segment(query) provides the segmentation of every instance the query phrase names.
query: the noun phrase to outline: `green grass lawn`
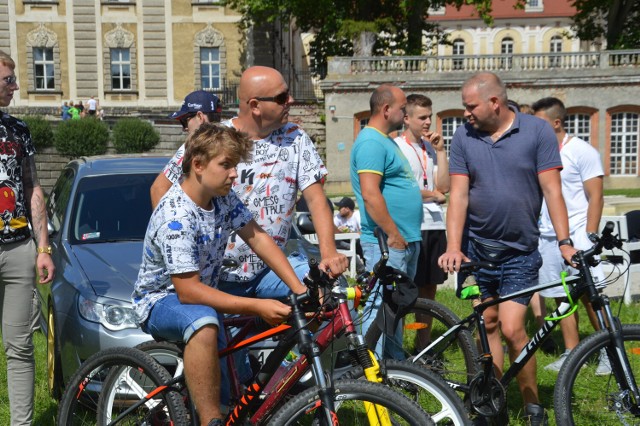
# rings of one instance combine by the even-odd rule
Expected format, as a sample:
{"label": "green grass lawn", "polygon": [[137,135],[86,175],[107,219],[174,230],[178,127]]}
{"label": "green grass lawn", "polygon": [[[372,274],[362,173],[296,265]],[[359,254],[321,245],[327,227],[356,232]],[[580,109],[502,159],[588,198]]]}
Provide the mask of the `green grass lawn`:
{"label": "green grass lawn", "polygon": [[[57,403],[48,396],[46,373],[46,338],[38,331],[34,336],[36,351],[36,387],[34,425],[53,425],[57,409]],[[551,425],[556,425],[553,416],[553,392],[557,374],[543,370],[544,366],[554,361],[556,357],[547,355],[539,351],[536,355],[538,364],[538,383],[541,401],[548,410]],[[9,407],[6,380],[6,361],[4,356],[0,356],[0,425],[10,424]],[[471,311],[469,302],[457,300],[452,290],[442,289],[438,291],[437,300],[446,305],[461,317],[468,315]],[[524,424],[520,418],[522,407],[522,402],[515,380],[507,390],[508,398],[508,404],[512,420],[515,425]],[[640,304],[636,303],[629,306],[622,306],[620,317],[623,323],[640,323]],[[582,337],[589,335],[592,331],[583,307],[580,307],[580,333]],[[537,330],[533,317],[529,315],[527,321],[528,330],[530,334]],[[561,347],[563,342],[558,328],[552,337]],[[614,301],[614,312],[618,311],[619,301]],[[553,304],[549,302],[547,307],[552,308]]]}

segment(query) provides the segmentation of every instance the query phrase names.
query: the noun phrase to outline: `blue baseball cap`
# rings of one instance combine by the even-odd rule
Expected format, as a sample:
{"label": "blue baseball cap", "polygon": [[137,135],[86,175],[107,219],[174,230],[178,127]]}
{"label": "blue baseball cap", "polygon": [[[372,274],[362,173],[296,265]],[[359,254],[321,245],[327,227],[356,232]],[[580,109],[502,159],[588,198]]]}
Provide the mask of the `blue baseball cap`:
{"label": "blue baseball cap", "polygon": [[182,116],[186,114],[200,111],[204,113],[216,112],[220,112],[222,108],[219,98],[215,95],[209,92],[203,90],[199,90],[193,92],[186,96],[180,110],[169,115],[170,118],[179,120]]}

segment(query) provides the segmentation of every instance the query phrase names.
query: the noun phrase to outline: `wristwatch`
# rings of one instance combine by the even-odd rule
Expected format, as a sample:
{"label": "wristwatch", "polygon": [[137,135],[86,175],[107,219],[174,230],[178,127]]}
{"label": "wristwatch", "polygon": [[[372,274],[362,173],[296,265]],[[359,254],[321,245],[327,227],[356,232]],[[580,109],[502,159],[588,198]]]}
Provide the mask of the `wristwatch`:
{"label": "wristwatch", "polygon": [[594,244],[598,242],[599,238],[597,233],[592,232],[588,232],[587,235],[588,239]]}
{"label": "wristwatch", "polygon": [[560,247],[564,245],[568,245],[572,247],[573,247],[573,242],[570,237],[565,239],[561,240],[558,241],[558,247]]}
{"label": "wristwatch", "polygon": [[51,255],[52,253],[52,248],[50,245],[46,247],[37,247],[37,253],[45,253]]}

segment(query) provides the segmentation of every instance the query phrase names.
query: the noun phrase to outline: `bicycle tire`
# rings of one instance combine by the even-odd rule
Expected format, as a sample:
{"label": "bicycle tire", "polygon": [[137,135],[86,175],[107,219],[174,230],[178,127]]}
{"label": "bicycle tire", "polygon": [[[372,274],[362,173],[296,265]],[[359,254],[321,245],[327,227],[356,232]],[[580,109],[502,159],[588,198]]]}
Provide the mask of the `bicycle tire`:
{"label": "bicycle tire", "polygon": [[[425,364],[447,381],[465,384],[478,373],[479,367],[477,362],[478,356],[478,350],[473,335],[469,329],[465,327],[460,329],[455,339],[449,344],[436,348],[435,356],[413,361]],[[433,318],[431,334],[432,341],[449,329],[460,322],[459,317],[444,305],[429,299],[419,298],[414,306],[405,317],[405,321],[417,313],[427,315]],[[410,330],[405,322],[404,340],[407,359],[417,351],[413,342],[416,331]],[[381,336],[381,330],[374,322],[367,331],[365,337],[365,342],[370,349],[375,348],[375,344]],[[414,325],[418,323],[413,321]]]}
{"label": "bicycle tire", "polygon": [[[428,415],[417,404],[401,394],[381,384],[360,380],[339,380],[334,383],[334,401],[336,401],[336,412],[339,423],[352,426],[370,424],[363,403],[368,402],[383,406],[388,410],[394,425],[428,426],[434,424]],[[313,387],[303,392],[290,400],[274,414],[267,424],[271,426],[286,426],[302,424],[323,424],[323,422],[316,423],[314,416],[319,407],[318,400],[318,387]]]}
{"label": "bicycle tire", "polygon": [[[121,374],[124,372],[131,373],[131,385],[136,386],[146,394],[171,379],[169,373],[150,356],[134,348],[124,347],[108,348],[95,354],[83,363],[67,385],[59,405],[57,424],[66,426],[73,425],[100,425],[109,423],[105,413],[103,393],[106,380],[111,375]],[[153,396],[148,403],[144,404],[132,413],[136,422],[147,421],[151,424],[187,424],[188,418],[181,395],[172,388]],[[131,394],[135,393],[134,387],[130,387],[120,392],[118,403],[132,405]],[[131,419],[117,423],[120,424],[130,424]]]}
{"label": "bicycle tire", "polygon": [[[425,412],[430,415],[436,425],[444,424],[456,426],[467,425],[471,423],[463,402],[456,392],[437,374],[417,364],[408,361],[386,360],[380,360],[379,362],[384,384],[389,387],[401,392],[420,405]],[[355,367],[342,377],[352,379],[364,379],[364,372],[362,367]]]}
{"label": "bicycle tire", "polygon": [[183,369],[183,362],[182,358],[183,354],[183,349],[174,343],[166,341],[160,341],[150,340],[139,344],[134,347],[150,355],[174,377],[176,376],[176,371],[181,372]]}
{"label": "bicycle tire", "polygon": [[[556,421],[558,425],[592,424],[640,424],[640,412],[629,412],[629,406],[621,392],[614,375],[610,374],[597,376],[595,371],[598,363],[598,355],[601,349],[606,347],[611,343],[608,330],[601,330],[584,339],[569,354],[560,371],[554,392],[554,404]],[[640,377],[640,325],[622,325],[622,338],[625,345],[625,352],[629,360],[635,378]]]}

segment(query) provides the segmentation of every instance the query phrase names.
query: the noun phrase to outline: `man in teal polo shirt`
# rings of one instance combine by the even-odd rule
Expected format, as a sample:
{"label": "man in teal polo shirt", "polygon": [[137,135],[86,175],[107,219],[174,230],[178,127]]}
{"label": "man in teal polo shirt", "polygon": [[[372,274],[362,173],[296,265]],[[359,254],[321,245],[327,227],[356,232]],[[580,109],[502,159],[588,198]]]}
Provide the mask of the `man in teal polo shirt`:
{"label": "man in teal polo shirt", "polygon": [[[361,208],[361,242],[367,267],[372,268],[381,255],[374,232],[376,226],[380,227],[386,235],[390,253],[388,265],[404,272],[413,279],[416,268],[421,238],[420,228],[423,214],[420,190],[415,180],[409,163],[393,140],[388,134],[402,124],[405,116],[406,96],[400,88],[390,85],[382,85],[375,90],[370,99],[371,117],[368,125],[359,134],[352,149],[350,170],[351,180],[358,204]],[[383,353],[381,343],[375,351],[381,356],[403,359],[402,342],[402,328],[399,324],[393,336],[386,336]],[[365,307],[363,327],[364,334],[375,318],[382,303],[381,296],[369,298]]]}

